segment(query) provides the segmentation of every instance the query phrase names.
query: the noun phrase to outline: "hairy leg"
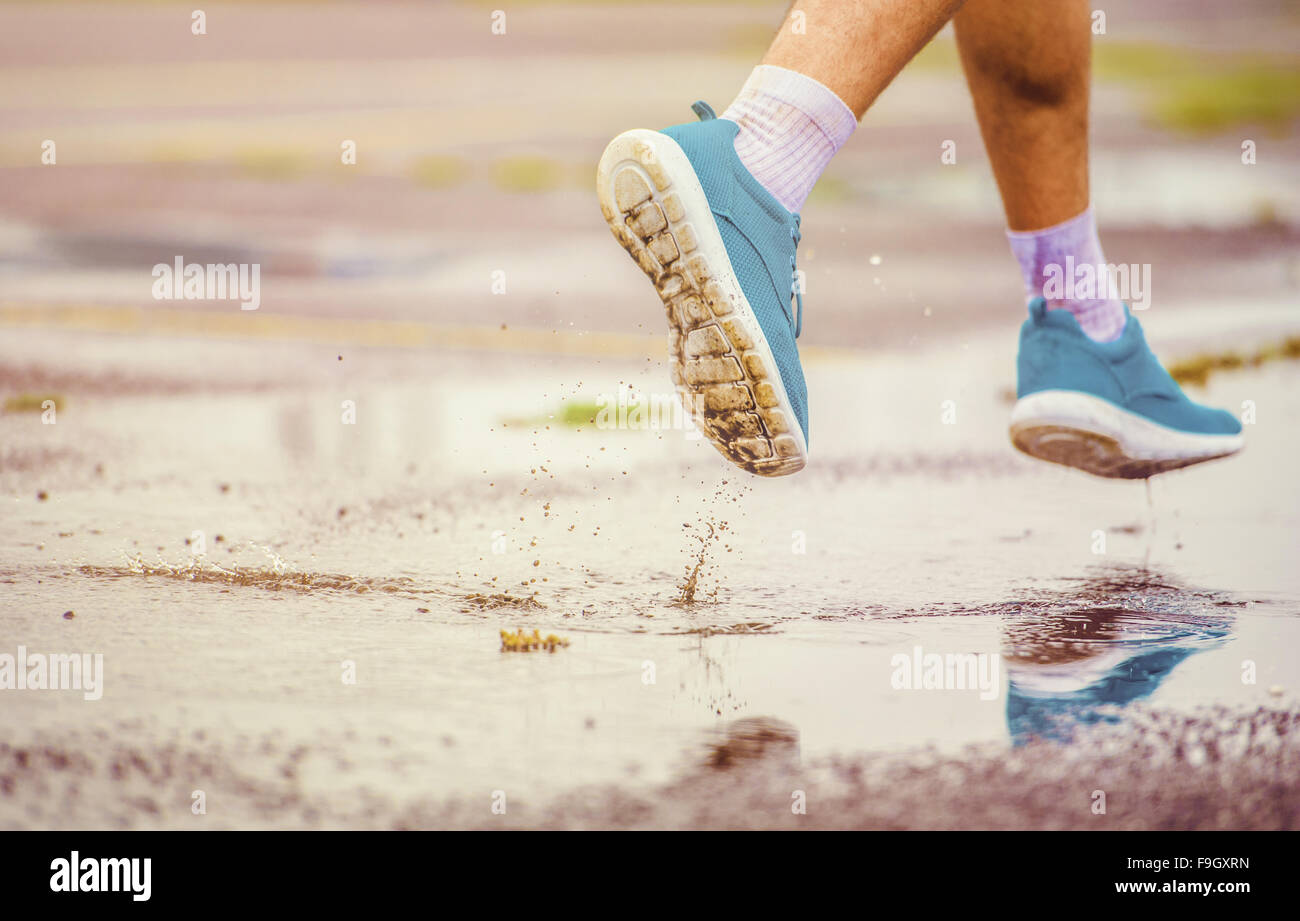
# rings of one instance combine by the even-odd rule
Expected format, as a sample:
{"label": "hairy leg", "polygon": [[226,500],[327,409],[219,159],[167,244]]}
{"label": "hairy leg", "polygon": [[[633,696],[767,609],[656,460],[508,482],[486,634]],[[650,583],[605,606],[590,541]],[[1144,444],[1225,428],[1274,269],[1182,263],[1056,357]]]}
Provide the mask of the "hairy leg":
{"label": "hairy leg", "polygon": [[859,119],[907,63],[961,7],[963,0],[797,0],[761,63],[798,72],[832,89]]}
{"label": "hairy leg", "polygon": [[1052,226],[1081,214],[1089,205],[1088,164],[1088,113],[1090,78],[1090,8],[1088,0],[968,0],[954,18],[958,47],[984,141],[1002,197],[1009,229],[1023,232]]}

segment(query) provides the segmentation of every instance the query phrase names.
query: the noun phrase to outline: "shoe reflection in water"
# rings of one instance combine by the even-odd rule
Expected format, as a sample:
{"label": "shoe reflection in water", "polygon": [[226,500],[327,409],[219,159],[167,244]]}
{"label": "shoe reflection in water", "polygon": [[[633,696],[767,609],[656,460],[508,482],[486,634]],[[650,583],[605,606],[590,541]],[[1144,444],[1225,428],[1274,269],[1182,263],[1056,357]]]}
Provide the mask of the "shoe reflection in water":
{"label": "shoe reflection in water", "polygon": [[1120,721],[1125,705],[1150,696],[1176,667],[1190,655],[1230,642],[1230,619],[1215,611],[1204,595],[1183,591],[1143,574],[1091,580],[1073,600],[1084,605],[1058,614],[1033,605],[1007,619],[1004,655],[1008,678],[1007,721],[1013,743],[1019,745],[1037,737],[1068,742],[1077,726]]}

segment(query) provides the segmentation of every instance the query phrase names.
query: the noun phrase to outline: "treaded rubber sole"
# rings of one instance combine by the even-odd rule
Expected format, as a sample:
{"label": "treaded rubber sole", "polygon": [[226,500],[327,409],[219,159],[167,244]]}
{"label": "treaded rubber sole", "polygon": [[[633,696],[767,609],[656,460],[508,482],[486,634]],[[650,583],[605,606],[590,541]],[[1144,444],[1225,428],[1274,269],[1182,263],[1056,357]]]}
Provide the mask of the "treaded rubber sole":
{"label": "treaded rubber sole", "polygon": [[1088,394],[1072,391],[1044,391],[1021,398],[1013,409],[1010,433],[1013,444],[1025,454],[1107,478],[1145,479],[1157,474],[1234,454],[1243,448],[1242,435],[1200,435],[1167,428]]}
{"label": "treaded rubber sole", "polygon": [[619,135],[607,146],[597,169],[597,189],[603,215],[615,238],[651,280],[666,309],[673,383],[688,415],[725,458],[753,474],[772,477],[796,473],[807,464],[807,446],[770,349],[735,274],[703,190],[686,155],[670,136],[639,128]]}

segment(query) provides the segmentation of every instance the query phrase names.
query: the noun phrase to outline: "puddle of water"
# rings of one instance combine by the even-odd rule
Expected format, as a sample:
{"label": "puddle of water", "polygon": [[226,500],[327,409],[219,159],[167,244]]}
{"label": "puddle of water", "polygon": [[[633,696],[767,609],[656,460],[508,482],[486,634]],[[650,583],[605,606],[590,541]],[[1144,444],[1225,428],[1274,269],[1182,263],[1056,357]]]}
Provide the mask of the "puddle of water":
{"label": "puddle of water", "polygon": [[[298,797],[320,816],[356,824],[358,804],[385,797],[374,814],[420,822],[432,814],[409,803],[484,799],[497,789],[534,803],[584,784],[614,786],[630,796],[753,762],[810,766],[863,756],[961,758],[972,744],[1007,754],[1047,744],[1073,751],[1084,732],[1141,733],[1145,714],[1288,707],[1300,669],[1285,652],[1300,641],[1300,589],[1284,546],[1296,523],[1277,495],[1254,495],[1226,465],[1156,485],[1152,495],[1018,462],[986,421],[1004,413],[991,387],[987,407],[962,405],[968,431],[928,433],[916,443],[879,445],[879,418],[823,437],[824,462],[792,481],[729,483],[708,446],[661,433],[493,429],[501,403],[520,383],[506,377],[466,400],[455,383],[360,388],[358,426],[340,424],[337,392],[92,401],[37,440],[14,419],[0,419],[7,442],[29,447],[95,446],[53,468],[0,471],[13,490],[0,530],[9,603],[4,634],[32,649],[102,651],[106,695],[93,708],[57,694],[17,696],[6,709],[15,742],[42,738],[72,763],[88,762],[77,783],[111,802],[130,786],[92,739],[102,730],[133,749],[177,801],[122,808],[129,822],[171,825],[195,784],[181,751],[219,778],[245,820],[278,813],[263,800]],[[895,686],[900,660],[976,656],[989,687]],[[569,640],[547,655],[502,654],[502,629]],[[1252,450],[1288,457],[1284,441]]]}

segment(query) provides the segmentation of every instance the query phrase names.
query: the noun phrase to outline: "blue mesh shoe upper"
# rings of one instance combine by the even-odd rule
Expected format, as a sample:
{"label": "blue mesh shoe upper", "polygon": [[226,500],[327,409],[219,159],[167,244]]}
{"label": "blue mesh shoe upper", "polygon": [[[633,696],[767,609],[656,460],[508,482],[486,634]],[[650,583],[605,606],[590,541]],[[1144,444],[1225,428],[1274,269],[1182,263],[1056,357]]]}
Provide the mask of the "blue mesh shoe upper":
{"label": "blue mesh shoe upper", "polygon": [[1064,309],[1048,310],[1042,297],[1030,301],[1029,316],[1021,328],[1018,361],[1018,397],[1048,390],[1075,391],[1095,396],[1171,429],[1194,434],[1211,435],[1234,435],[1242,432],[1238,419],[1227,411],[1203,406],[1189,399],[1161,365],[1147,345],[1140,324],[1126,306],[1127,323],[1119,339],[1099,344],[1086,335],[1070,312]]}
{"label": "blue mesh shoe upper", "polygon": [[703,120],[669,127],[662,131],[680,146],[692,164],[707,198],[735,274],[773,354],[791,405],[808,442],[808,417],[806,387],[795,342],[802,325],[802,293],[795,288],[795,252],[800,235],[799,216],[786,210],[749,172],[735,152],[734,139],[740,127],[735,122],[716,118],[708,106],[698,102],[694,108]]}

